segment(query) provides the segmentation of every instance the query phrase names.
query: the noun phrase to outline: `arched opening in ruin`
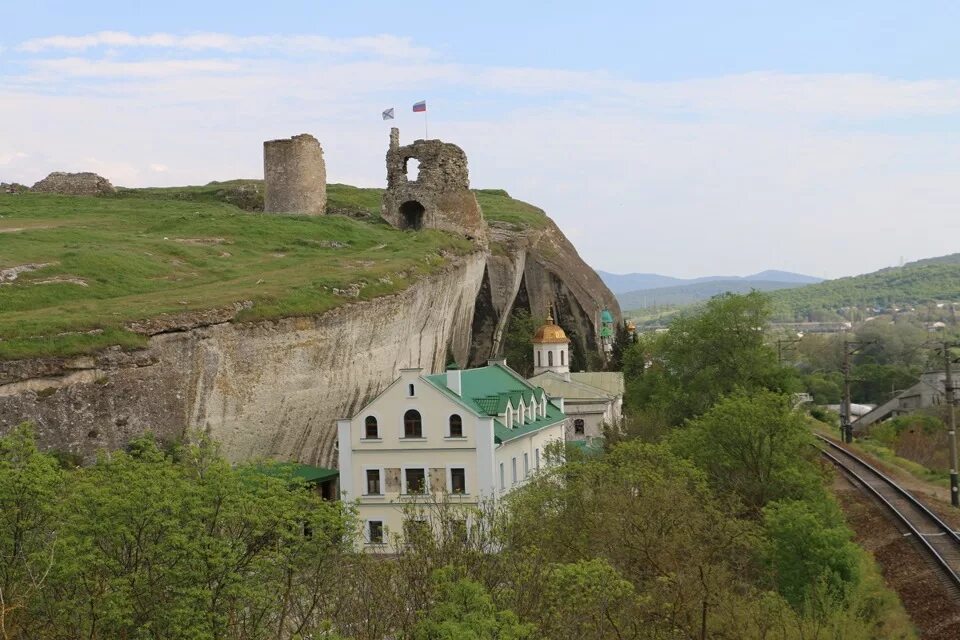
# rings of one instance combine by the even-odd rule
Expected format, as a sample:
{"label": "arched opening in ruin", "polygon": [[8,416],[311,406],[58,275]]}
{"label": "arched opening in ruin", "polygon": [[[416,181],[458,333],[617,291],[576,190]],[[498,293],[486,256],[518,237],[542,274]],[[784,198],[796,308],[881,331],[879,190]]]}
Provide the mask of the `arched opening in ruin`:
{"label": "arched opening in ruin", "polygon": [[411,200],[403,203],[400,207],[399,211],[401,215],[402,229],[409,229],[418,230],[422,228],[423,217],[425,210],[424,206],[419,202]]}
{"label": "arched opening in ruin", "polygon": [[405,160],[405,173],[408,181],[417,181],[419,177],[420,163],[419,159],[410,157]]}

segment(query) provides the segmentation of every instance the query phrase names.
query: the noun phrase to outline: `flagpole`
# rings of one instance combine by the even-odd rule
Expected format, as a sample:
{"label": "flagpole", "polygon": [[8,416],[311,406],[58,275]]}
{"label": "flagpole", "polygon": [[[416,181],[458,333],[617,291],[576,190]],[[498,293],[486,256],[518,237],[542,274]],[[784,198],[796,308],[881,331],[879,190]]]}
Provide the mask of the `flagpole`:
{"label": "flagpole", "polygon": [[427,112],[428,111],[424,110],[424,115],[425,135],[425,140],[429,138],[428,133],[428,129]]}

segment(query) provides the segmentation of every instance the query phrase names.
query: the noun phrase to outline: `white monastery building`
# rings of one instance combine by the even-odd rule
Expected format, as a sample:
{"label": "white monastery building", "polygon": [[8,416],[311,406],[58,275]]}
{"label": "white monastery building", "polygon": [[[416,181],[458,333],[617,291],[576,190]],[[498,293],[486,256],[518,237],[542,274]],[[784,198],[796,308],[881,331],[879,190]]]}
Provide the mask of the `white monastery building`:
{"label": "white monastery building", "polygon": [[496,500],[523,483],[545,463],[545,448],[552,442],[563,441],[566,427],[563,398],[551,400],[543,389],[528,382],[503,361],[490,361],[486,367],[464,370],[452,368],[441,374],[424,375],[422,369],[402,369],[398,378],[351,419],[338,420],[340,488],[345,501],[358,500],[359,517],[363,524],[363,548],[372,551],[385,550],[389,543],[402,542],[405,512],[413,504],[423,504],[430,495],[446,495],[464,505],[478,505],[481,500]]}

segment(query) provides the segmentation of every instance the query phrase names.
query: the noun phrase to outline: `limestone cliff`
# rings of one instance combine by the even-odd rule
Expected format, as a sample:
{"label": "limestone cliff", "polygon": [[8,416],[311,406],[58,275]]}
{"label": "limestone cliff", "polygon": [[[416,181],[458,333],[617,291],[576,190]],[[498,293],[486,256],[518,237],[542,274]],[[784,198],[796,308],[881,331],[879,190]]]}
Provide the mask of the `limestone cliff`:
{"label": "limestone cliff", "polygon": [[121,447],[133,436],[149,431],[172,441],[189,429],[204,430],[220,442],[226,455],[234,460],[265,456],[329,466],[334,465],[335,418],[350,415],[393,379],[401,367],[443,368],[449,349],[460,362],[467,359],[475,300],[484,274],[485,254],[478,252],[460,259],[444,272],[421,281],[401,293],[344,306],[319,316],[252,323],[223,322],[153,335],[146,350],[127,353],[113,349],[91,357],[0,362],[0,433],[27,419],[36,424],[41,445],[91,458],[98,449]]}
{"label": "limestone cliff", "polygon": [[553,306],[557,321],[566,328],[570,336],[584,352],[599,352],[600,312],[608,308],[619,322],[621,315],[616,298],[602,282],[596,272],[583,261],[572,244],[552,221],[545,217],[545,224],[540,227],[523,227],[515,224],[490,221],[489,228],[492,250],[487,258],[483,282],[477,300],[477,312],[474,319],[471,365],[481,364],[489,355],[500,353],[504,330],[512,312],[524,309],[536,318],[545,318],[549,307]]}
{"label": "limestone cliff", "polygon": [[351,415],[395,378],[400,368],[415,366],[438,372],[451,355],[462,365],[476,365],[501,352],[503,331],[512,312],[523,309],[540,318],[553,306],[558,320],[584,353],[599,351],[599,313],[606,307],[619,319],[617,301],[558,228],[541,210],[510,198],[505,192],[479,192],[483,209],[492,211],[474,251],[454,259],[446,269],[420,280],[402,292],[361,302],[344,300],[344,305],[320,315],[243,323],[235,318],[244,305],[171,316],[152,316],[131,326],[137,332],[151,336],[145,349],[129,351],[113,348],[83,357],[0,361],[0,434],[26,419],[36,424],[41,446],[92,458],[98,450],[121,447],[131,438],[149,430],[166,440],[176,440],[192,429],[212,434],[231,460],[272,457],[329,466],[335,464],[335,419]]}

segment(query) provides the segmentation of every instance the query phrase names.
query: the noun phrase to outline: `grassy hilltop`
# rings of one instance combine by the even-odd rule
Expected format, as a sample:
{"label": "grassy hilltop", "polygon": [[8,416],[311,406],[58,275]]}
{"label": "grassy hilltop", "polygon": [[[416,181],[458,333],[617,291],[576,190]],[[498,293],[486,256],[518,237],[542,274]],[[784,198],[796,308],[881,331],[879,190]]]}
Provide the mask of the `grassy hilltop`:
{"label": "grassy hilltop", "polygon": [[[306,217],[253,213],[240,208],[254,208],[257,202],[237,187],[260,185],[259,181],[235,181],[198,187],[122,190],[113,197],[74,197],[42,194],[0,195],[0,271],[32,264],[11,281],[8,273],[0,287],[0,359],[86,353],[114,344],[136,348],[146,340],[126,327],[131,322],[168,314],[223,308],[245,300],[254,304],[240,313],[240,321],[320,313],[355,299],[368,299],[402,290],[421,277],[442,268],[453,257],[475,250],[468,240],[438,231],[406,232],[395,230],[378,219],[381,190],[328,185],[328,208],[371,216],[363,221],[345,216]],[[504,191],[477,192],[487,218],[522,226],[541,226],[547,219],[541,210],[510,198]]]}

